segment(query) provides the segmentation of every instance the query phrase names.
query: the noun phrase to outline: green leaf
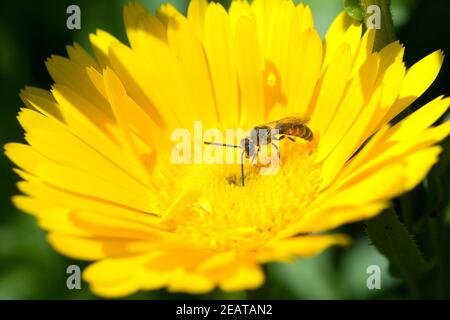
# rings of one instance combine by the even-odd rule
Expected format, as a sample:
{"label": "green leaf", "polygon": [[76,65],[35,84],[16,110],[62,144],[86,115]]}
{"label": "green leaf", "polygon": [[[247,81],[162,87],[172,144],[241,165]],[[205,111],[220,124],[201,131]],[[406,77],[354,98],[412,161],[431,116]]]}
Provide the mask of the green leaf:
{"label": "green leaf", "polygon": [[391,272],[394,276],[404,279],[411,287],[416,277],[421,274],[431,269],[435,263],[428,262],[424,259],[415,242],[403,224],[399,220],[393,209],[389,209],[378,216],[367,222],[367,233],[375,247],[390,260]]}

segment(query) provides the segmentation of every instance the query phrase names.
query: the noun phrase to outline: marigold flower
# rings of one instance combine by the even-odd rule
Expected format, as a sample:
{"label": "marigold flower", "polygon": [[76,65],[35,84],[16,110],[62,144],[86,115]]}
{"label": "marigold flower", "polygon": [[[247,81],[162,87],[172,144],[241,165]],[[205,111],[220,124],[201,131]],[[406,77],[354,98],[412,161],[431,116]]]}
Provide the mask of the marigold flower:
{"label": "marigold flower", "polygon": [[[29,86],[20,93],[25,105],[18,118],[26,133],[27,144],[13,143],[6,145],[6,153],[18,167],[17,172],[23,180],[17,185],[23,194],[13,198],[20,209],[34,215],[42,228],[48,231],[48,240],[57,251],[72,258],[96,261],[84,271],[84,277],[96,294],[109,297],[124,296],[140,290],[166,289],[201,294],[217,288],[227,291],[258,288],[264,281],[261,264],[314,255],[332,245],[346,245],[349,241],[346,235],[323,233],[344,224],[371,218],[387,206],[391,199],[415,187],[438,159],[441,147],[435,145],[450,133],[450,123],[432,126],[447,110],[449,98],[438,97],[392,127],[388,123],[422,94],[435,79],[441,67],[443,56],[441,50],[432,53],[406,70],[403,60],[404,48],[397,41],[373,53],[374,30],[362,33],[362,25],[342,13],[335,19],[322,42],[315,28],[309,7],[286,0],[234,1],[228,12],[219,4],[192,0],[186,18],[170,5],[163,5],[153,16],[135,2],[126,6],[123,14],[130,47],[100,29],[90,37],[95,59],[76,44],[67,48],[69,58],[53,56],[47,61],[48,70],[55,83],[50,92]],[[248,128],[285,117],[294,112],[310,117],[308,126],[314,134],[314,141],[287,141],[280,144],[280,170],[274,175],[259,175],[256,165],[246,164],[246,186],[229,181],[240,173],[239,164],[209,165],[205,164],[177,165],[171,161],[171,132],[178,128],[193,129],[194,121],[201,120],[205,128]]]}

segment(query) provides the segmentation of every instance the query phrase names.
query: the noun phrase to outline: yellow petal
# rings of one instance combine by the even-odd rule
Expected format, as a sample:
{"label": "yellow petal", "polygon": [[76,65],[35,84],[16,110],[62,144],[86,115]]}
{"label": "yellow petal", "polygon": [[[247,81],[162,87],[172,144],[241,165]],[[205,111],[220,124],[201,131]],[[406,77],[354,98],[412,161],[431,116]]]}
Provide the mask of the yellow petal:
{"label": "yellow petal", "polygon": [[235,39],[236,57],[236,65],[240,88],[241,105],[240,126],[244,125],[248,123],[262,123],[264,115],[262,111],[264,108],[263,82],[262,77],[263,69],[260,49],[257,36],[255,24],[247,18],[243,17],[238,21]]}
{"label": "yellow petal", "polygon": [[207,0],[192,0],[189,4],[187,12],[187,17],[189,22],[192,26],[196,34],[197,38],[201,41],[203,40],[204,30],[204,26],[206,13],[208,6]]}
{"label": "yellow petal", "polygon": [[[319,232],[332,229],[348,223],[367,220],[377,215],[390,204],[386,202],[378,202],[361,206],[339,206],[325,209],[324,211],[316,211],[306,216],[302,220],[292,224],[278,235],[279,238],[284,238],[293,236],[299,233]],[[311,247],[314,248],[315,244],[314,242]],[[320,245],[320,242],[316,245]]]}
{"label": "yellow petal", "polygon": [[95,34],[90,34],[89,37],[90,42],[97,60],[102,68],[106,67],[109,63],[109,48],[112,43],[120,42],[119,40],[110,34],[102,30],[97,29]]}
{"label": "yellow petal", "polygon": [[360,42],[361,32],[362,28],[360,23],[353,19],[344,11],[337,16],[328,30],[325,37],[325,54],[323,67],[326,68],[336,54],[336,53],[344,43],[348,45],[350,49],[350,54],[355,54]]}
{"label": "yellow petal", "polygon": [[327,128],[331,120],[335,114],[342,95],[347,84],[351,68],[351,53],[350,48],[346,43],[338,49],[325,73],[319,90],[320,90],[314,109],[311,120],[309,124],[315,133],[319,133],[321,135]]}
{"label": "yellow petal", "polygon": [[221,125],[225,128],[234,128],[238,127],[239,114],[238,91],[236,64],[234,56],[234,47],[230,22],[227,14],[223,7],[219,4],[211,3],[208,7],[205,19],[205,24],[204,45],[209,64],[216,101],[218,107],[220,120]]}
{"label": "yellow petal", "polygon": [[329,154],[343,138],[354,122],[361,113],[374,89],[374,82],[375,82],[378,69],[378,62],[379,60],[377,55],[373,55],[367,59],[355,77],[350,83],[348,88],[338,109],[329,126],[325,131],[321,133],[321,137],[317,153],[316,161],[319,162],[325,159]]}
{"label": "yellow petal", "polygon": [[47,235],[47,239],[52,246],[58,251],[64,255],[75,259],[86,260],[94,260],[101,259],[106,257],[102,242],[96,239],[90,238],[85,238],[69,236],[63,234],[55,233],[51,233]]}
{"label": "yellow petal", "polygon": [[316,30],[312,28],[309,28],[304,31],[301,36],[299,42],[297,51],[292,51],[291,62],[292,64],[288,72],[287,78],[289,83],[286,92],[289,103],[287,114],[294,113],[307,114],[311,99],[319,77],[322,66],[322,45],[321,40]]}
{"label": "yellow petal", "polygon": [[224,291],[234,291],[250,289],[249,290],[255,289],[259,287],[264,283],[265,277],[263,272],[260,266],[255,263],[247,262],[248,263],[238,261],[235,265],[228,266],[228,270],[222,272],[225,273],[226,277],[223,277],[223,280],[219,282],[219,288]]}
{"label": "yellow petal", "polygon": [[72,46],[67,46],[67,52],[70,59],[72,61],[76,63],[85,68],[89,67],[93,67],[94,68],[98,71],[100,70],[100,67],[95,59],[93,59],[89,53],[81,47],[78,43],[74,43],[74,45]]}
{"label": "yellow petal", "polygon": [[201,114],[201,118],[205,127],[214,127],[218,120],[217,116],[219,115],[214,97],[213,88],[210,76],[208,62],[206,59],[205,53],[201,43],[198,39],[185,18],[180,16],[170,19],[168,26],[168,38],[169,44],[182,65],[184,72],[189,80],[187,84],[193,96],[193,103],[197,113]]}
{"label": "yellow petal", "polygon": [[327,186],[338,174],[341,169],[356,150],[360,147],[363,142],[361,138],[369,125],[370,125],[374,112],[379,104],[381,92],[379,87],[374,93],[368,103],[350,129],[346,133],[338,144],[324,162],[321,171],[321,175],[323,179],[322,183],[322,187]]}
{"label": "yellow petal", "polygon": [[394,105],[391,108],[385,117],[383,122],[387,122],[392,119],[425,92],[425,91],[433,82],[436,78],[439,72],[443,62],[443,51],[437,50],[416,63],[410,68],[408,70],[405,76],[399,95],[398,99]]}
{"label": "yellow petal", "polygon": [[274,240],[265,246],[258,254],[259,260],[263,262],[276,260],[277,261],[290,261],[294,256],[308,257],[317,254],[322,251],[331,246],[336,245],[347,246],[350,242],[348,236],[336,234],[326,235],[317,235],[299,236],[291,238],[285,238],[286,234],[287,233],[278,235],[277,240]]}

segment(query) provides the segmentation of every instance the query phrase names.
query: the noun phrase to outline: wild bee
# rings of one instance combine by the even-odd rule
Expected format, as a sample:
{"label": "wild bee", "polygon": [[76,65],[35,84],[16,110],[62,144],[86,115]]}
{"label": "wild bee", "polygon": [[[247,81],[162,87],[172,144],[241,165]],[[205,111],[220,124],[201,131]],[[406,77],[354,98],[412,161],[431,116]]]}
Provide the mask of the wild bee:
{"label": "wild bee", "polygon": [[221,146],[226,147],[238,148],[242,149],[241,158],[241,177],[242,185],[245,186],[244,169],[244,158],[255,160],[262,146],[270,144],[275,148],[279,157],[279,150],[277,145],[272,142],[277,141],[287,138],[293,141],[295,141],[294,137],[301,138],[308,141],[313,141],[313,131],[305,124],[309,121],[305,117],[296,115],[294,116],[287,117],[264,124],[256,126],[252,129],[249,136],[241,140],[239,145],[235,145],[212,142],[204,142],[204,144]]}

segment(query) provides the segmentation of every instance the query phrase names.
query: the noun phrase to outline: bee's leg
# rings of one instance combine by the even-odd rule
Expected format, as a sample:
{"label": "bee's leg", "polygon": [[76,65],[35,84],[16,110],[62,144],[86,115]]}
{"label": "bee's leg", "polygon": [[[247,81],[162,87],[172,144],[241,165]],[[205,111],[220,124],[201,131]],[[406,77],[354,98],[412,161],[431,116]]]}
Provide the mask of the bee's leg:
{"label": "bee's leg", "polygon": [[245,186],[244,169],[244,157],[245,153],[243,151],[241,154],[241,176],[242,186]]}
{"label": "bee's leg", "polygon": [[272,140],[279,141],[285,138],[287,136],[283,135],[279,135],[281,136],[277,138],[278,137],[273,136],[272,139]]}
{"label": "bee's leg", "polygon": [[279,147],[274,143],[272,143],[272,146],[276,149],[278,156],[278,158],[280,158],[280,154]]}
{"label": "bee's leg", "polygon": [[295,139],[289,136],[288,135],[288,139],[292,141],[293,142],[295,142]]}
{"label": "bee's leg", "polygon": [[253,165],[256,161],[257,155],[259,151],[259,149],[254,155],[252,155],[251,162]]}

